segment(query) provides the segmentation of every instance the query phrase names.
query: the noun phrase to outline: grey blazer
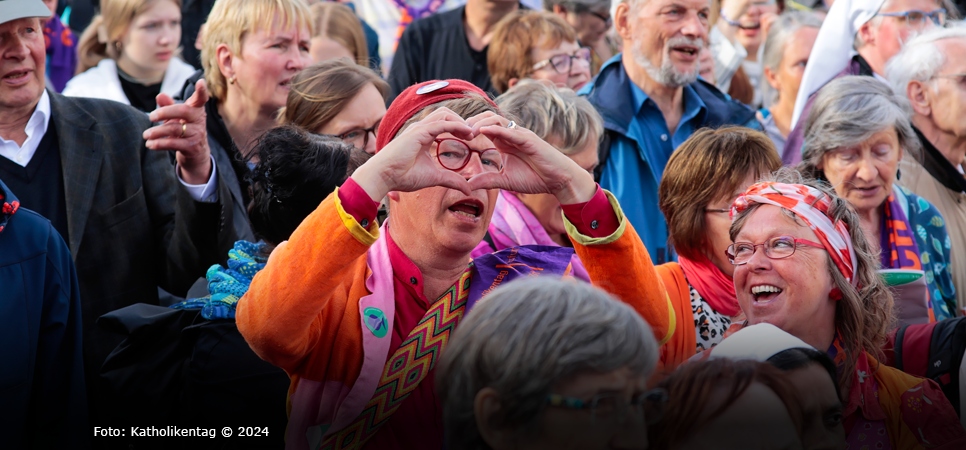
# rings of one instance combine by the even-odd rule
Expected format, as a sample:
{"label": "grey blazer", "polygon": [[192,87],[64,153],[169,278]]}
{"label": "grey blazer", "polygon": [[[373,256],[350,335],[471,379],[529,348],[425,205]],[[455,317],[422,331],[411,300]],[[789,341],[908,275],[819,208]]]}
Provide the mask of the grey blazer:
{"label": "grey blazer", "polygon": [[122,339],[94,327],[96,319],[105,313],[139,302],[158,303],[158,286],[181,296],[199,276],[203,276],[208,267],[222,261],[235,240],[231,210],[232,196],[219,176],[219,202],[205,203],[195,201],[177,179],[167,152],[148,150],[141,133],[152,125],[145,114],[129,106],[106,100],[65,97],[49,90],[51,105],[51,124],[56,129],[63,172],[69,235],[69,247],[77,269],[81,297],[86,371],[89,375],[97,374],[104,359]]}

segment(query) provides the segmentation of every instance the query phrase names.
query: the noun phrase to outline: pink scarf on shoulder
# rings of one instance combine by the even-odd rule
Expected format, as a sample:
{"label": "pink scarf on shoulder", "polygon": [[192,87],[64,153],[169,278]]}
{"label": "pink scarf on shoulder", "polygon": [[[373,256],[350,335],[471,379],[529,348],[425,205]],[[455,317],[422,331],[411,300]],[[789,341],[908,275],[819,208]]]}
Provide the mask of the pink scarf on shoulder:
{"label": "pink scarf on shoulder", "polygon": [[725,274],[706,257],[702,255],[699,261],[690,260],[683,256],[679,256],[678,261],[684,272],[688,282],[714,310],[730,317],[736,317],[741,311],[737,299],[733,279]]}

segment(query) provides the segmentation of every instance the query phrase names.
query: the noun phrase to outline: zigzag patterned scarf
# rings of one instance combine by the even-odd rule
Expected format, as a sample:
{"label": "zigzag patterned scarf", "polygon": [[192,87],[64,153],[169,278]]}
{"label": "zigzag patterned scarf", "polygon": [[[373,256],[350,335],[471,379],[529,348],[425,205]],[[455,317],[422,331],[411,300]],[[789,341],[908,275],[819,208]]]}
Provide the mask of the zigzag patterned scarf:
{"label": "zigzag patterned scarf", "polygon": [[472,269],[472,263],[456,283],[434,303],[395,353],[388,360],[372,399],[367,403],[359,417],[350,425],[325,439],[318,448],[326,450],[359,449],[378,432],[405,400],[428,375],[436,363],[451,334],[463,318],[470,290]]}

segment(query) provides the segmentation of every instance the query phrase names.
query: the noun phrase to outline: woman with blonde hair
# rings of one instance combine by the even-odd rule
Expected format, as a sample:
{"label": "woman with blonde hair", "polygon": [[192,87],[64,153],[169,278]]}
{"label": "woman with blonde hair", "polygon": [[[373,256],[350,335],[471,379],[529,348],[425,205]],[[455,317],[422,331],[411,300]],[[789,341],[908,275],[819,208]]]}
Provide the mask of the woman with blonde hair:
{"label": "woman with blonde hair", "polygon": [[389,93],[389,85],[370,69],[341,58],[314,64],[301,72],[293,79],[286,106],[280,110],[278,120],[279,125],[294,124],[312,132],[337,138],[371,154],[376,153],[375,140],[381,122],[386,113],[385,103]]}
{"label": "woman with blonde hair", "polygon": [[156,98],[161,92],[173,96],[180,92],[186,81],[195,71],[191,66],[178,58],[181,35],[181,0],[102,0],[101,5],[101,14],[95,17],[81,37],[78,46],[79,63],[77,69],[78,75],[69,81],[62,94],[70,96],[101,98],[129,104],[142,111],[149,112],[157,108]]}
{"label": "woman with blonde hair", "polygon": [[311,56],[314,62],[321,62],[329,59],[346,57],[363,66],[369,67],[369,57],[366,38],[360,21],[351,8],[343,4],[329,1],[323,1],[310,6],[314,29],[311,40]]}
{"label": "woman with blonde hair", "polygon": [[[301,0],[217,0],[208,18],[202,39],[202,66],[211,96],[205,107],[208,133],[208,142],[217,172],[230,193],[233,203],[232,222],[239,239],[254,240],[245,209],[250,200],[248,189],[242,189],[240,184],[251,172],[245,161],[257,162],[252,154],[258,137],[275,126],[278,112],[286,103],[292,81],[301,70],[310,64],[309,50],[312,26],[308,6]],[[204,190],[203,199],[225,190],[213,185],[196,187]],[[181,96],[187,99],[193,92],[192,84]]]}

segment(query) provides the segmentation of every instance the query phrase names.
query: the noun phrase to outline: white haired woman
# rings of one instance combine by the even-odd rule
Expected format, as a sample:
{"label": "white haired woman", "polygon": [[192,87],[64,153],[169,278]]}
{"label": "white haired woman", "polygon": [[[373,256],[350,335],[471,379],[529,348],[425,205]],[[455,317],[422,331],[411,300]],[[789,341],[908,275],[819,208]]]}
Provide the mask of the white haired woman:
{"label": "white haired woman", "polygon": [[[496,103],[508,116],[518,118],[519,125],[534,132],[537,136],[551,144],[592,175],[598,164],[597,144],[603,129],[602,119],[593,106],[583,97],[578,96],[570,89],[558,89],[538,80],[522,80],[496,99]],[[473,252],[473,257],[512,247],[523,245],[573,246],[564,225],[562,206],[553,195],[516,193],[503,190],[499,194],[487,232],[487,236]],[[573,274],[578,278],[589,282],[589,277],[578,257],[572,257]]]}
{"label": "white haired woman", "polygon": [[[815,13],[803,11],[787,11],[781,15],[769,29],[763,50],[764,82],[760,86],[765,107],[759,110],[757,116],[762,128],[774,143],[780,156],[784,155],[785,141],[793,125],[791,121],[798,92],[807,62],[823,21]],[[783,161],[792,161],[783,157]]]}
{"label": "white haired woman", "polygon": [[800,174],[784,168],[773,181],[756,183],[735,201],[732,210],[731,246],[728,251],[732,264],[736,265],[734,276],[737,298],[749,324],[771,323],[817,349],[825,349],[836,364],[844,409],[845,430],[850,448],[868,445],[872,448],[965,448],[966,436],[954,409],[935,382],[915,377],[879,363],[886,334],[894,321],[892,295],[877,272],[878,265],[873,247],[867,240],[858,215],[847,202],[821,183],[803,180]]}
{"label": "white haired woman", "polygon": [[890,87],[871,77],[849,76],[833,80],[819,91],[808,118],[800,170],[812,177],[827,181],[858,213],[862,230],[868,238],[871,251],[879,253],[882,268],[924,270],[928,291],[929,320],[940,320],[955,316],[956,297],[949,265],[951,246],[943,217],[933,204],[894,183],[900,178],[899,163],[906,151],[915,156],[920,153],[920,143]]}
{"label": "white haired woman", "polygon": [[666,397],[664,391],[646,391],[646,380],[655,367],[658,353],[657,344],[649,327],[634,310],[602,291],[589,285],[545,277],[521,279],[500,287],[478,304],[455,332],[439,363],[437,385],[442,404],[447,447],[452,450],[483,449],[577,448],[584,449],[627,448],[645,449],[647,445],[646,423],[658,419]]}

